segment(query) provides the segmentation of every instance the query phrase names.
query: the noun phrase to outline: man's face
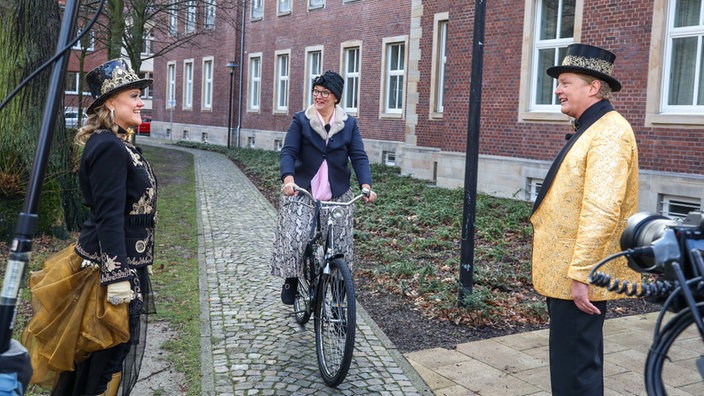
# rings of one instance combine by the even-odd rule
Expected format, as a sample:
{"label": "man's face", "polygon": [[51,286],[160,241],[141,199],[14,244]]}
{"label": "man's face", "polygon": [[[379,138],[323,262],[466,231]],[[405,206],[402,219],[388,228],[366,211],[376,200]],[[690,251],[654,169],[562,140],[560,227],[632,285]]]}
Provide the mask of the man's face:
{"label": "man's face", "polygon": [[598,93],[599,88],[597,79],[591,83],[586,83],[578,74],[567,72],[560,74],[557,79],[558,83],[555,92],[560,102],[561,112],[573,118],[579,118],[585,110],[598,100],[595,95]]}

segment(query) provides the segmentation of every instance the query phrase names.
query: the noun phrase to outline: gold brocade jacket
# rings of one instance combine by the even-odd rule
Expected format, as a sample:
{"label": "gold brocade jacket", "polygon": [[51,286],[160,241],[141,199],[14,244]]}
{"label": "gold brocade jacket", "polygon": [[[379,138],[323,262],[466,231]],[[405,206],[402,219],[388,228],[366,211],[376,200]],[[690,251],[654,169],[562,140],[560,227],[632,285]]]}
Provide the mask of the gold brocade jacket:
{"label": "gold brocade jacket", "polygon": [[[610,255],[620,251],[620,237],[627,224],[627,219],[638,210],[638,156],[635,138],[631,125],[606,102],[602,107],[603,114],[573,139],[577,139],[562,160],[550,184],[542,187],[547,189],[542,199],[537,205],[530,219],[534,229],[532,260],[532,277],[535,290],[542,295],[559,299],[571,300],[571,285],[573,280],[588,284],[588,276],[595,264]],[[601,271],[621,280],[640,281],[640,274],[628,268],[625,258],[620,258],[601,268]],[[626,295],[609,292],[605,288],[589,285],[589,299],[595,301],[623,298]]]}

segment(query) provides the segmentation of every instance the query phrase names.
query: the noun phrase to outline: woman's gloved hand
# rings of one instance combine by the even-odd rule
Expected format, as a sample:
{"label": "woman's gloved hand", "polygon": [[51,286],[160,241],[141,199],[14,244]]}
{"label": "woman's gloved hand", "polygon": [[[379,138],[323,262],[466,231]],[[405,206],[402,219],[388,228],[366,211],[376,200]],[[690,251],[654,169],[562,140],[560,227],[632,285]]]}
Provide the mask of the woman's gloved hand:
{"label": "woman's gloved hand", "polygon": [[120,282],[112,283],[107,285],[107,300],[110,304],[117,305],[124,303],[129,303],[134,297],[134,293],[131,289],[131,283],[128,281],[122,281]]}

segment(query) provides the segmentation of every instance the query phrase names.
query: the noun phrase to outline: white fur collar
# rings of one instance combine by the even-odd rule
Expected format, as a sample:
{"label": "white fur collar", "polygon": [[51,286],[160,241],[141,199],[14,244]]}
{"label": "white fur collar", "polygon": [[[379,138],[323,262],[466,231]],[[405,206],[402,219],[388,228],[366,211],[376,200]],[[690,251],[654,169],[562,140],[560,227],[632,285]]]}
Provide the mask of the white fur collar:
{"label": "white fur collar", "polygon": [[321,123],[314,105],[310,105],[306,110],[304,114],[309,121],[311,128],[325,141],[344,128],[344,121],[347,120],[348,116],[344,109],[337,104],[335,108],[335,118],[330,125],[330,131],[326,132],[322,123]]}

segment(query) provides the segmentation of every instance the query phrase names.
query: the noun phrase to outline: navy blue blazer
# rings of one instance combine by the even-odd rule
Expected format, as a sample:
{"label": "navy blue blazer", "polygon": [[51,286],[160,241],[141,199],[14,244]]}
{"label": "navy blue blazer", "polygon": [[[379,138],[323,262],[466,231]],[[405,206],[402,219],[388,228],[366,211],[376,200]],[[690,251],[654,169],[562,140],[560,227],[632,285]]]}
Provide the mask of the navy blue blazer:
{"label": "navy blue blazer", "polygon": [[282,180],[288,175],[292,175],[297,185],[310,191],[311,181],[319,169],[324,159],[328,161],[328,173],[333,198],[339,197],[350,188],[351,171],[349,165],[350,161],[360,185],[366,184],[372,185],[372,180],[368,157],[364,147],[363,141],[355,118],[348,115],[340,106],[336,106],[335,119],[330,125],[329,138],[327,146],[323,137],[327,134],[319,119],[314,106],[310,106],[307,110],[295,113],[286,135],[284,145],[280,153],[280,175]]}

